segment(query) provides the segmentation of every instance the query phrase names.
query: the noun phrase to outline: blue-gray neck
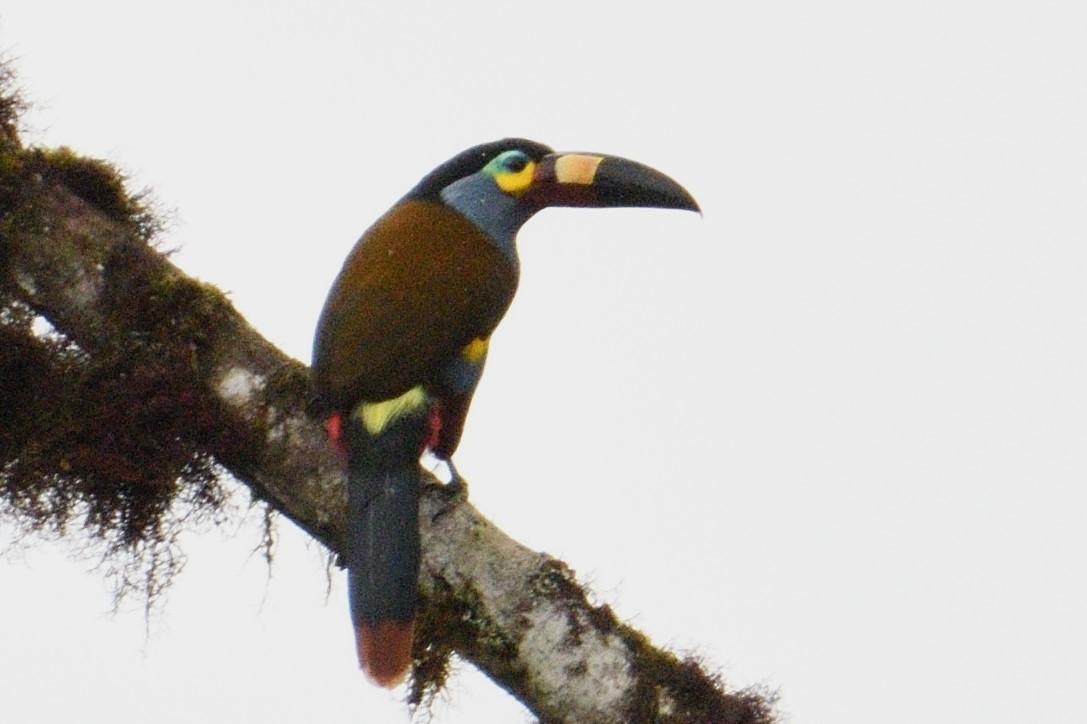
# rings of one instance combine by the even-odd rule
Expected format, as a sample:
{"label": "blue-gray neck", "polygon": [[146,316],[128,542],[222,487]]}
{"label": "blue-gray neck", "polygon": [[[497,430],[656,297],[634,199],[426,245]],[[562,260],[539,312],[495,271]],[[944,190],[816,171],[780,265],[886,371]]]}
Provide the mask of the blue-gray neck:
{"label": "blue-gray neck", "polygon": [[517,265],[517,255],[515,243],[516,235],[520,228],[536,211],[518,203],[517,199],[501,190],[490,175],[482,172],[461,179],[449,185],[440,192],[442,201],[478,226],[498,248]]}

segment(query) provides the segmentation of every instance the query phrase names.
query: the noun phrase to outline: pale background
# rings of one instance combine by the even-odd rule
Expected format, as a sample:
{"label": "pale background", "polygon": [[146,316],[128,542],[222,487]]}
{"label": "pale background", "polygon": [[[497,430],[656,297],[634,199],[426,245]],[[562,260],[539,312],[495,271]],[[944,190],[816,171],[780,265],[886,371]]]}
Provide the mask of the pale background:
{"label": "pale background", "polygon": [[[544,212],[520,234],[523,287],[498,334],[458,459],[476,506],[522,542],[565,558],[605,601],[659,643],[699,653],[735,686],[781,687],[781,710],[792,722],[1087,722],[1087,443],[1087,22],[1081,2],[444,3],[400,2],[95,3],[6,0],[0,8],[0,49],[14,61],[33,109],[26,139],[113,160],[175,213],[166,240],[183,269],[228,291],[243,315],[287,353],[308,361],[312,330],[328,285],[361,231],[433,166],[473,143],[519,134],[565,149],[618,153],[665,169],[698,196],[705,213],[557,210]],[[137,603],[113,617],[103,579],[65,545],[39,545],[0,560],[0,720],[7,722],[345,722],[406,720],[399,698],[366,685],[355,669],[341,573],[327,599],[322,553],[286,524],[271,579],[258,555],[256,515],[246,525],[187,538],[188,566],[148,631]],[[435,711],[435,722],[526,722],[526,711],[464,664]]]}

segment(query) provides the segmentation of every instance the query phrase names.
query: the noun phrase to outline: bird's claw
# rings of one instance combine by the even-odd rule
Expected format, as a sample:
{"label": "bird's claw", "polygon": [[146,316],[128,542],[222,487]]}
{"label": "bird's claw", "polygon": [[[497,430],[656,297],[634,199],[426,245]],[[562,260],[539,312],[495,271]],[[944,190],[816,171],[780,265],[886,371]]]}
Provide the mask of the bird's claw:
{"label": "bird's claw", "polygon": [[447,459],[445,462],[450,474],[450,479],[443,487],[445,501],[432,518],[432,523],[467,499],[468,493],[468,482],[459,472],[451,461]]}
{"label": "bird's claw", "polygon": [[450,474],[450,480],[445,486],[446,490],[451,497],[462,499],[467,499],[468,491],[468,482],[459,472],[453,463],[451,459],[446,459],[446,464]]}

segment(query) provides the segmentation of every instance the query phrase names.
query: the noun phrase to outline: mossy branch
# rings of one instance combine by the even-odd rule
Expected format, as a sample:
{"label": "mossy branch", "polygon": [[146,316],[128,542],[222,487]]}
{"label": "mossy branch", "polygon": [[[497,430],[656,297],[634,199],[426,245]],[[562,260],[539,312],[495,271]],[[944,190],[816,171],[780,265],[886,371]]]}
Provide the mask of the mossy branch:
{"label": "mossy branch", "polygon": [[[5,515],[30,528],[48,526],[60,532],[75,523],[74,509],[85,514],[80,527],[126,551],[172,540],[162,522],[171,510],[217,512],[222,501],[215,464],[221,467],[334,553],[341,551],[344,537],[344,483],[342,465],[326,444],[321,426],[308,415],[311,392],[306,368],[257,335],[220,291],[189,278],[147,243],[153,224],[110,166],[69,152],[21,149],[10,123],[0,117],[0,369],[6,384],[0,391],[0,488]],[[418,705],[440,685],[453,651],[477,665],[545,722],[770,722],[772,699],[757,691],[727,693],[721,680],[696,662],[654,647],[645,636],[619,621],[608,607],[593,606],[569,569],[561,562],[516,543],[464,502],[450,502],[439,485],[428,486],[423,500],[423,609],[411,698]],[[35,318],[49,321],[57,335],[35,330]]]}

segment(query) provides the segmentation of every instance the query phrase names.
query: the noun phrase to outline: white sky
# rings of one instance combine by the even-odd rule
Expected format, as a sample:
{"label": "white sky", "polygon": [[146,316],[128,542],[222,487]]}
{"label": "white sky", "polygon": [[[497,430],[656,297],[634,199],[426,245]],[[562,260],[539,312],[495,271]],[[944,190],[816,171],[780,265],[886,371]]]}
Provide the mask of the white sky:
{"label": "white sky", "polygon": [[[317,312],[344,255],[365,227],[433,166],[470,144],[520,134],[565,149],[618,153],[656,166],[683,182],[700,200],[706,216],[658,211],[546,211],[521,233],[522,290],[498,333],[458,459],[476,505],[518,540],[566,559],[618,613],[664,644],[698,651],[734,684],[781,687],[781,708],[793,722],[1087,722],[1082,686],[1087,676],[1087,326],[1087,12],[1076,2],[449,3],[381,2],[89,3],[6,0],[0,8],[0,49],[14,59],[33,110],[27,139],[112,159],[176,213],[167,241],[183,269],[224,289],[258,329],[290,354],[307,361]],[[42,545],[0,560],[0,716],[5,722],[404,721],[397,697],[372,688],[356,673],[340,573],[326,601],[322,553],[284,524],[280,559],[268,581],[251,521],[232,537],[212,531],[186,540],[189,563],[147,638],[138,606],[113,617],[103,580],[61,545]],[[527,721],[524,710],[465,664],[437,712],[436,722]]]}

